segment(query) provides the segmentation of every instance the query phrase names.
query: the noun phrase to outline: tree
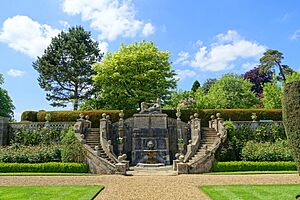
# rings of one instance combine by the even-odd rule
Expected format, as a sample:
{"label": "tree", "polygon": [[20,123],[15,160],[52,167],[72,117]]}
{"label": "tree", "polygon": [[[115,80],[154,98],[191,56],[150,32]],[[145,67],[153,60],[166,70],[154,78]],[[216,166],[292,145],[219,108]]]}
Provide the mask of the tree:
{"label": "tree", "polygon": [[277,109],[282,107],[282,101],[281,103],[283,90],[282,87],[275,82],[271,82],[273,83],[266,83],[264,87],[263,96],[263,102],[264,108],[269,109]]}
{"label": "tree", "polygon": [[255,92],[258,97],[262,97],[261,96],[263,92],[263,88],[265,83],[272,82],[273,79],[271,74],[264,73],[260,73],[258,67],[254,67],[256,68],[250,70],[244,74],[244,79],[246,79],[250,81],[253,85],[251,89],[254,93]]}
{"label": "tree", "polygon": [[218,80],[214,78],[210,78],[206,80],[203,85],[201,89],[202,89],[203,93],[206,95],[209,91],[211,87],[211,86]]}
{"label": "tree", "polygon": [[255,95],[251,90],[252,84],[248,80],[244,80],[240,75],[230,73],[232,74],[226,74],[221,77],[221,79],[216,82],[210,89],[207,95],[208,107],[211,108],[250,108],[256,105],[258,101]]}
{"label": "tree", "polygon": [[40,87],[47,91],[46,99],[52,102],[50,105],[54,106],[65,107],[67,103],[72,102],[74,110],[78,109],[79,102],[92,96],[95,88],[92,85],[92,76],[97,73],[90,66],[96,62],[100,61],[103,55],[100,51],[98,43],[91,38],[91,33],[86,31],[80,26],[79,26],[69,28],[68,32],[62,31],[58,36],[54,37],[42,56],[37,58],[37,59],[33,64],[34,69],[39,72],[39,76],[38,80]]}
{"label": "tree", "polygon": [[175,91],[171,93],[165,101],[164,104],[163,108],[166,109],[176,109],[179,107],[182,109],[190,109],[195,107],[195,102],[194,95],[195,93],[191,91],[184,91],[178,90],[180,91]]}
{"label": "tree", "polygon": [[99,100],[104,103],[103,107],[109,109],[135,109],[140,106],[143,101],[150,101],[159,98],[164,99],[171,93],[170,90],[176,88],[176,79],[174,78],[175,72],[171,68],[169,60],[169,52],[160,51],[152,42],[141,41],[133,44],[127,45],[122,44],[119,50],[114,53],[108,53],[101,63],[96,63],[92,68],[98,73],[94,78],[95,83],[100,89],[99,96]]}
{"label": "tree", "polygon": [[192,86],[191,91],[196,92],[198,88],[199,89],[200,88],[200,84],[198,80],[194,81],[194,82]]}
{"label": "tree", "polygon": [[272,74],[272,68],[278,67],[279,73],[279,74],[278,78],[283,80],[284,82],[286,79],[286,75],[287,75],[293,72],[293,70],[287,65],[282,65],[281,62],[284,58],[282,53],[276,50],[274,50],[270,49],[266,51],[260,59],[260,66],[259,64],[260,72],[263,73]]}
{"label": "tree", "polygon": [[293,153],[294,159],[295,160],[299,175],[300,175],[300,120],[299,122],[300,116],[300,97],[299,99],[300,93],[300,80],[296,80],[289,83],[285,84],[284,88],[283,103],[283,121],[289,145]]}
{"label": "tree", "polygon": [[[9,98],[8,92],[4,89],[0,87],[0,116],[5,117],[7,117],[11,119],[13,118],[13,111],[15,108],[10,97]],[[0,74],[0,86],[4,83],[4,79],[2,74]]]}

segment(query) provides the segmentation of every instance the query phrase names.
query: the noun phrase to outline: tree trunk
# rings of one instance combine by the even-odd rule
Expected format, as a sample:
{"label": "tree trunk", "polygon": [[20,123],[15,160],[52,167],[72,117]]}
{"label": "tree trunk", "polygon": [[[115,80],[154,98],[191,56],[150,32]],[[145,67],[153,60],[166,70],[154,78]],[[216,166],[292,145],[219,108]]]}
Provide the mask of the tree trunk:
{"label": "tree trunk", "polygon": [[276,61],[277,66],[278,65],[280,72],[281,76],[282,76],[284,82],[286,80],[283,70],[280,64],[281,63],[277,63]]}

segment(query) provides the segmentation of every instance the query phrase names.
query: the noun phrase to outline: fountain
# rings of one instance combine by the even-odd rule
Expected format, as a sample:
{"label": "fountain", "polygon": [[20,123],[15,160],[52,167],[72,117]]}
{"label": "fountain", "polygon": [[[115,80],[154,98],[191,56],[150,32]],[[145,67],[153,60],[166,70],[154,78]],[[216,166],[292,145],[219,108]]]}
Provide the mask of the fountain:
{"label": "fountain", "polygon": [[147,150],[143,150],[144,154],[145,154],[143,158],[141,159],[140,163],[137,164],[138,167],[156,167],[163,166],[165,165],[164,161],[165,162],[162,158],[158,156],[158,150],[154,150],[154,144],[150,139],[147,144],[148,149]]}

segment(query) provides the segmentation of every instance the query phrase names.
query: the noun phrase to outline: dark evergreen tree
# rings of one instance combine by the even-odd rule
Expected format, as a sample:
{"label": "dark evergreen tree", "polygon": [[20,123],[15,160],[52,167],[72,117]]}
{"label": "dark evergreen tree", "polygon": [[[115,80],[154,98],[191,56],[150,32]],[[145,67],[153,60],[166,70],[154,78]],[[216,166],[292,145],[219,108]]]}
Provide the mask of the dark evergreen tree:
{"label": "dark evergreen tree", "polygon": [[33,67],[39,72],[39,76],[38,80],[40,87],[44,89],[47,93],[45,98],[53,103],[49,104],[53,106],[65,107],[69,102],[73,103],[74,110],[78,109],[79,102],[90,97],[94,94],[94,87],[92,84],[92,76],[97,73],[90,67],[93,64],[100,61],[103,55],[100,51],[98,43],[91,38],[91,33],[86,31],[80,26],[79,26],[69,28],[68,32],[62,31],[58,36],[54,37],[42,56],[37,58],[37,60],[33,63]]}
{"label": "dark evergreen tree", "polygon": [[218,80],[214,78],[210,78],[206,80],[201,89],[202,89],[204,95],[205,94],[206,95],[209,91],[211,87],[211,86]]}
{"label": "dark evergreen tree", "polygon": [[198,88],[199,89],[200,88],[200,84],[198,80],[194,81],[194,82],[192,86],[191,91],[196,92]]}

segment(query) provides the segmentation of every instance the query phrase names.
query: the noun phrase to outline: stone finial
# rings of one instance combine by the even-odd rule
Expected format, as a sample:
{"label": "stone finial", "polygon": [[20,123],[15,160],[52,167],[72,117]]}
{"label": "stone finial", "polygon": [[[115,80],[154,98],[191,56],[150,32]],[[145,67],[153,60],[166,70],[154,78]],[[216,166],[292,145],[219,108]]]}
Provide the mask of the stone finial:
{"label": "stone finial", "polygon": [[89,115],[86,115],[85,118],[87,120],[89,120]]}
{"label": "stone finial", "polygon": [[194,118],[197,119],[198,117],[198,113],[194,113]]}
{"label": "stone finial", "polygon": [[214,120],[215,119],[215,115],[211,115],[210,119],[211,117],[211,120]]}
{"label": "stone finial", "polygon": [[125,118],[124,117],[124,111],[122,109],[119,113],[120,120],[121,119]]}
{"label": "stone finial", "polygon": [[99,146],[95,146],[94,149],[97,151],[100,149]]}
{"label": "stone finial", "polygon": [[252,118],[253,122],[255,122],[257,118],[257,117],[256,113],[252,113],[251,120]]}
{"label": "stone finial", "polygon": [[109,140],[107,141],[110,146],[112,142],[111,141],[111,140]]}
{"label": "stone finial", "polygon": [[48,112],[45,116],[45,118],[46,122],[50,122],[51,120],[51,114],[49,113]]}
{"label": "stone finial", "polygon": [[103,113],[102,115],[102,119],[106,119],[106,113]]}
{"label": "stone finial", "polygon": [[109,120],[110,120],[110,115],[106,115],[106,119]]}
{"label": "stone finial", "polygon": [[191,114],[190,119],[193,120],[194,118],[193,114],[192,116]]}
{"label": "stone finial", "polygon": [[82,113],[79,114],[80,119],[84,120],[83,119],[84,117],[84,114]]}
{"label": "stone finial", "polygon": [[184,155],[180,155],[178,159],[179,161],[179,162],[183,163],[185,155],[184,157]]}
{"label": "stone finial", "polygon": [[177,120],[180,120],[181,114],[180,107],[177,107],[177,113],[176,111]]}
{"label": "stone finial", "polygon": [[192,140],[189,140],[188,143],[191,144],[192,144]]}
{"label": "stone finial", "polygon": [[221,114],[219,113],[216,114],[217,119],[220,119],[221,118]]}
{"label": "stone finial", "polygon": [[176,153],[175,156],[176,160],[180,160],[179,159],[180,154],[178,153]]}

